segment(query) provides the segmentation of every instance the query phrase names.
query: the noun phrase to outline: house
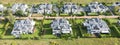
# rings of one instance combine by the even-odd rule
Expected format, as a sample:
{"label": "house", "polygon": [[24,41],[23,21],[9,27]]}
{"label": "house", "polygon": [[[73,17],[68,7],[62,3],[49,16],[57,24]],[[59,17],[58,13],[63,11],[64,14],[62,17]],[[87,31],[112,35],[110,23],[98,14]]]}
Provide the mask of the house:
{"label": "house", "polygon": [[52,21],[51,26],[51,27],[53,31],[52,30],[53,34],[53,35],[62,34],[71,33],[72,31],[71,24],[69,23],[70,22],[65,19],[56,19]]}
{"label": "house", "polygon": [[101,3],[95,2],[91,2],[93,3],[89,3],[88,6],[90,8],[91,12],[104,12],[108,11],[108,7],[104,5]]}
{"label": "house", "polygon": [[120,12],[120,9],[117,11]]}
{"label": "house", "polygon": [[83,11],[85,10],[81,7],[73,3],[65,3],[63,7],[62,8],[62,12],[66,14],[72,13],[75,14],[80,14],[81,11]]}
{"label": "house", "polygon": [[27,14],[28,5],[26,4],[16,3],[14,4],[13,4],[11,9],[13,14],[14,14],[19,10],[23,11],[24,14]]}
{"label": "house", "polygon": [[98,33],[110,33],[110,30],[106,22],[98,18],[94,18],[92,19],[86,19],[86,20],[83,24],[86,28],[87,26],[87,32],[91,34]]}
{"label": "house", "polygon": [[39,5],[37,9],[37,13],[40,14],[52,14],[52,9],[53,5],[52,4],[48,4],[46,3],[44,4],[39,4]]}
{"label": "house", "polygon": [[120,24],[120,20],[116,23],[118,23],[119,26]]}
{"label": "house", "polygon": [[53,11],[57,13],[59,13],[59,11],[62,10],[57,7],[57,4],[53,4]]}
{"label": "house", "polygon": [[114,2],[112,6],[120,6],[120,2]]}
{"label": "house", "polygon": [[0,15],[3,15],[4,10],[6,10],[6,7],[3,6],[3,4],[0,4]]}
{"label": "house", "polygon": [[34,5],[33,4],[29,11],[32,13],[37,13],[37,7]]}
{"label": "house", "polygon": [[5,9],[4,8],[3,4],[0,4],[0,10],[1,12]]}
{"label": "house", "polygon": [[14,25],[14,27],[11,33],[12,35],[18,38],[18,36],[19,38],[21,34],[26,34],[33,33],[34,32],[34,28],[35,22],[34,21],[30,19],[25,19],[27,20],[17,20]]}

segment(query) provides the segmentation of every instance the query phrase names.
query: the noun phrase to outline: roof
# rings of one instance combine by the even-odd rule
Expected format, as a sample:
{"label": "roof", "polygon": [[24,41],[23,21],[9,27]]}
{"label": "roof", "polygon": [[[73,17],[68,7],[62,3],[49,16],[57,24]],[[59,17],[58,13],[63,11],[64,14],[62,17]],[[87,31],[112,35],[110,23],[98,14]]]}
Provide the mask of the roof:
{"label": "roof", "polygon": [[62,8],[63,13],[64,13],[68,14],[72,12],[74,14],[79,14],[81,12],[79,11],[84,11],[84,9],[83,8],[79,6],[74,3],[65,3],[63,7]]}
{"label": "roof", "polygon": [[104,12],[108,11],[108,7],[104,5],[101,3],[95,2],[91,2],[93,3],[89,3],[88,5],[92,13],[93,12]]}
{"label": "roof", "polygon": [[0,11],[3,11],[5,8],[2,3],[1,5],[0,3]]}
{"label": "roof", "polygon": [[59,34],[64,33],[70,33],[72,31],[71,26],[67,20],[65,19],[57,19],[53,20],[53,22],[51,23],[51,27],[53,30],[53,34],[56,34],[57,31],[60,31]]}
{"label": "roof", "polygon": [[112,6],[120,6],[120,2],[114,2]]}
{"label": "roof", "polygon": [[33,33],[33,30],[35,23],[34,21],[30,19],[25,19],[27,20],[17,20],[14,25],[14,27],[11,33],[12,34],[15,36],[17,36],[24,33],[24,34]]}
{"label": "roof", "polygon": [[37,7],[37,12],[38,14],[42,14],[46,13],[47,14],[51,14],[52,13],[52,9],[53,5],[52,4],[48,4],[46,3],[44,4],[39,4],[38,9]]}
{"label": "roof", "polygon": [[13,14],[17,12],[16,11],[20,10],[24,12],[25,13],[28,8],[28,6],[29,5],[20,3],[16,3],[12,5],[12,9],[11,9],[13,13]]}
{"label": "roof", "polygon": [[89,33],[109,33],[109,29],[110,30],[106,22],[98,18],[94,18],[92,19],[85,19],[87,20],[83,23],[85,27],[86,25],[88,32]]}

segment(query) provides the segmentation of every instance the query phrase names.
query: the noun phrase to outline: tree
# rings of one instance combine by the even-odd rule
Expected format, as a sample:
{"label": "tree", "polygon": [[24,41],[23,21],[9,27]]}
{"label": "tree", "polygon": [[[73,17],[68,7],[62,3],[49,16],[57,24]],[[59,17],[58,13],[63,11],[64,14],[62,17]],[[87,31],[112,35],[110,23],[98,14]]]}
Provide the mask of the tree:
{"label": "tree", "polygon": [[13,5],[10,3],[9,3],[5,6],[10,7]]}
{"label": "tree", "polygon": [[64,2],[60,0],[59,0],[57,4],[56,2],[57,5],[55,6],[57,6],[59,10],[58,15],[60,15],[61,11],[60,9],[62,8],[64,4],[63,5]]}
{"label": "tree", "polygon": [[16,42],[11,42],[11,45],[17,45]]}
{"label": "tree", "polygon": [[23,11],[21,10],[17,10],[19,11],[16,11],[15,15],[18,16],[24,16]]}
{"label": "tree", "polygon": [[14,24],[15,20],[15,18],[12,14],[10,10],[7,10],[9,11],[5,13],[9,13],[5,15],[8,15],[6,18],[9,23],[10,21],[10,24]]}
{"label": "tree", "polygon": [[71,38],[71,34],[63,34],[61,37],[66,40],[72,39]]}
{"label": "tree", "polygon": [[31,34],[21,34],[20,37],[22,39],[33,39],[35,37],[30,35]]}
{"label": "tree", "polygon": [[3,15],[7,15],[5,16],[9,15],[9,10],[5,10],[3,13],[5,14]]}

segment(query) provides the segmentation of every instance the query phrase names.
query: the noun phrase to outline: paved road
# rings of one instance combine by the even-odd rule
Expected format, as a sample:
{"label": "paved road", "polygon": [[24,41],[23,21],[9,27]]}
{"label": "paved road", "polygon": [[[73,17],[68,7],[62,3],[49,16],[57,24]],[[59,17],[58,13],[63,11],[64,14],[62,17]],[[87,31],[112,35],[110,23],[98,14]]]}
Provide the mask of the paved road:
{"label": "paved road", "polygon": [[[47,16],[43,17],[16,17],[16,19],[27,19],[28,18],[41,20],[45,18],[46,19],[53,19],[60,18],[73,19],[78,18],[76,19],[87,18],[116,18],[120,17],[120,16],[73,16],[61,17],[54,17]],[[4,17],[0,17],[0,19],[6,19]]]}

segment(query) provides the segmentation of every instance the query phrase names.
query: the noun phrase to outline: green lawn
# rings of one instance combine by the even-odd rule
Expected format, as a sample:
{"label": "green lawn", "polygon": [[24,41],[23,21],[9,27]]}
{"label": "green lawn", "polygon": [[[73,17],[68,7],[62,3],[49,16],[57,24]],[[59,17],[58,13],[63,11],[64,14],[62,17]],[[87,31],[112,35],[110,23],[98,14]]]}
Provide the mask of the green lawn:
{"label": "green lawn", "polygon": [[[58,2],[60,0],[4,0],[0,1],[1,2],[4,4],[11,3],[23,3],[32,4],[45,3]],[[103,2],[107,3],[116,2],[120,0],[110,0],[112,1],[106,0],[86,0],[88,1],[84,0],[62,0],[65,2],[70,2],[70,1],[75,3],[86,4],[91,3],[89,2],[94,2],[98,1],[99,2]]]}
{"label": "green lawn", "polygon": [[53,45],[49,42],[51,42],[61,45],[120,45],[119,41],[120,43],[120,39],[118,38],[80,38],[78,39],[67,40],[59,39],[48,39],[34,40],[0,40],[0,44],[3,45],[14,45],[12,44],[17,45]]}
{"label": "green lawn", "polygon": [[59,0],[2,0],[1,2],[0,0],[1,3],[6,4],[11,3],[9,4],[20,3],[24,3],[29,4],[33,4],[46,3],[57,2]]}
{"label": "green lawn", "polygon": [[[110,35],[105,35],[107,36],[111,37],[109,36],[114,37],[120,37],[119,33],[120,35],[119,31],[120,31],[118,28],[118,24],[117,23],[118,19],[102,19],[106,21],[109,27],[111,32],[110,31]],[[105,36],[104,35],[104,37],[105,37]]]}
{"label": "green lawn", "polygon": [[4,25],[5,25],[4,21],[0,21],[0,36],[4,30]]}

